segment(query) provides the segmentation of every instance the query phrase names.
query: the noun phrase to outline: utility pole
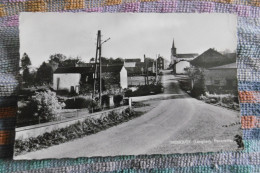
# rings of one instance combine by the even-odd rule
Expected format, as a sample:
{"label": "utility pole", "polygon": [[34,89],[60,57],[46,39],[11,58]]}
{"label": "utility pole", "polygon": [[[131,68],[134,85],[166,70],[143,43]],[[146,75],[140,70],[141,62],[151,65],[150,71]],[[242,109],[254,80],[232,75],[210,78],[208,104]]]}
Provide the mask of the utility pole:
{"label": "utility pole", "polygon": [[[101,53],[101,44],[102,46],[101,39],[101,31],[99,30],[98,29],[97,40],[96,50],[95,65],[94,82],[93,93],[92,98],[96,97],[95,96],[96,87],[97,77],[98,76],[97,73],[99,73],[99,98],[100,104],[101,106],[102,98],[102,70]],[[97,71],[98,61],[97,63],[98,59],[99,59],[99,72]]]}
{"label": "utility pole", "polygon": [[100,69],[99,74],[100,83],[99,87],[100,86],[99,91],[99,95],[100,107],[102,104],[102,69],[101,54],[101,47],[102,49],[101,44],[102,46],[101,39],[101,32],[99,29],[98,33],[99,39],[99,71]]}
{"label": "utility pole", "polygon": [[146,75],[147,67],[147,63],[145,53],[144,55],[144,61],[145,65],[144,69],[144,73],[145,85],[147,84],[146,79]]}
{"label": "utility pole", "polygon": [[157,57],[157,53],[156,56],[156,63],[155,70],[156,72],[155,81],[157,84],[157,80],[158,70],[158,66],[157,62],[158,58]]}
{"label": "utility pole", "polygon": [[98,56],[99,44],[99,35],[97,35],[96,51],[95,60],[95,68],[94,77],[94,81],[93,90],[92,99],[95,98],[96,87],[97,73],[97,62],[98,64],[97,60]]}

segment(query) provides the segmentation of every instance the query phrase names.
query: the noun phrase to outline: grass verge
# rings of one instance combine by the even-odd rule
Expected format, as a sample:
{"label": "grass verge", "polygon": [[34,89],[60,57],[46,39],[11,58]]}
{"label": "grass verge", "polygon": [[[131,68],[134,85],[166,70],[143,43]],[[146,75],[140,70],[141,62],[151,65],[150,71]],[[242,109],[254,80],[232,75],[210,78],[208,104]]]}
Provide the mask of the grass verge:
{"label": "grass verge", "polygon": [[47,132],[40,136],[34,138],[30,138],[25,140],[16,140],[15,143],[15,156],[42,149],[47,148],[51,146],[56,145],[89,135],[94,134],[98,132],[109,128],[110,127],[117,125],[130,120],[137,117],[141,116],[144,112],[140,112],[134,111],[128,108],[126,110],[119,114],[119,113],[112,112],[106,116],[98,119],[91,118],[87,118],[85,121],[76,123],[65,128],[60,128],[62,129],[55,130],[49,133]]}

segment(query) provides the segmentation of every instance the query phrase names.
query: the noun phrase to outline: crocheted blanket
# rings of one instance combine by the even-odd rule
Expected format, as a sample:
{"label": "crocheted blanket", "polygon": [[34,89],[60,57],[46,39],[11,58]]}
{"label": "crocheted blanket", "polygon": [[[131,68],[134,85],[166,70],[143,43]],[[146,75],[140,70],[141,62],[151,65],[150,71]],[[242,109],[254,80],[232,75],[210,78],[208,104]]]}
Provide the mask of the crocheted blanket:
{"label": "crocheted blanket", "polygon": [[[92,1],[82,0],[2,0],[0,4],[0,67],[0,155],[1,159],[0,172],[106,172],[260,172],[259,162],[260,152],[259,142],[260,134],[258,119],[260,106],[259,108],[260,95],[259,93],[260,75],[259,62],[260,50],[259,38],[260,32],[260,2],[256,0],[214,0],[202,1],[174,0],[170,1],[162,0],[158,1],[148,0],[133,1],[123,0],[108,0],[100,1],[96,0]],[[245,148],[241,151],[230,151],[211,153],[177,154],[161,155],[153,155],[102,157],[69,159],[49,159],[45,160],[17,161],[10,160],[13,156],[13,148],[15,136],[15,127],[17,108],[17,93],[20,79],[19,72],[19,12],[135,12],[172,13],[234,13],[238,15],[237,39],[237,62],[238,68],[237,73],[241,115],[241,126],[243,133],[242,137]]]}

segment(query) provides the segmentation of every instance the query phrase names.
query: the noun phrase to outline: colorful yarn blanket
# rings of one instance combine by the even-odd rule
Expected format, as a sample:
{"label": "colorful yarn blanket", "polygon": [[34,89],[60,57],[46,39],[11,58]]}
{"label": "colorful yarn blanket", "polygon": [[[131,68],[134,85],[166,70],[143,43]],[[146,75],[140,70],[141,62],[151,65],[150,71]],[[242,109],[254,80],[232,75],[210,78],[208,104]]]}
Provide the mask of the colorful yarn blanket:
{"label": "colorful yarn blanket", "polygon": [[[259,127],[260,105],[260,0],[210,0],[206,1],[198,0],[92,0],[1,0],[0,5],[0,115],[0,156],[2,159],[0,163],[0,172],[105,172],[260,172],[260,131]],[[237,60],[238,68],[238,83],[241,112],[241,121],[243,133],[243,140],[245,147],[243,151],[236,151],[212,153],[206,153],[161,155],[123,156],[111,157],[67,159],[56,160],[56,159],[24,161],[12,161],[14,137],[15,133],[15,119],[17,108],[17,100],[16,96],[19,79],[18,71],[19,67],[19,24],[18,17],[19,13],[24,11],[29,12],[131,12],[142,13],[142,12],[165,13],[234,13],[238,15],[238,39],[237,48],[238,56]]]}

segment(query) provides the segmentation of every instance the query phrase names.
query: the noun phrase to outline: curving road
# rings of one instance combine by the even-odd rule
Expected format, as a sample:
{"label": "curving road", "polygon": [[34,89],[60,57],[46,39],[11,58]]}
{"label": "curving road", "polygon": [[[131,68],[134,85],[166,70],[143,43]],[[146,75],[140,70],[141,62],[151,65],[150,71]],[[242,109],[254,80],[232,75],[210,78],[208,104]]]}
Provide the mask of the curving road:
{"label": "curving road", "polygon": [[[237,144],[233,140],[234,136],[241,133],[239,130],[240,124],[232,124],[240,121],[238,112],[233,111],[207,104],[190,97],[178,87],[177,77],[165,72],[163,78],[163,82],[166,94],[177,94],[166,100],[150,100],[146,102],[152,106],[148,107],[149,111],[140,117],[134,119],[119,125],[89,136],[69,142],[37,151],[14,157],[14,159],[32,159],[55,158],[73,157],[127,155],[152,154],[167,154],[174,153],[197,152],[202,152],[226,150],[233,150],[237,149]],[[228,125],[228,127],[221,127],[224,125]]]}

